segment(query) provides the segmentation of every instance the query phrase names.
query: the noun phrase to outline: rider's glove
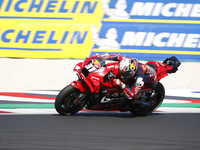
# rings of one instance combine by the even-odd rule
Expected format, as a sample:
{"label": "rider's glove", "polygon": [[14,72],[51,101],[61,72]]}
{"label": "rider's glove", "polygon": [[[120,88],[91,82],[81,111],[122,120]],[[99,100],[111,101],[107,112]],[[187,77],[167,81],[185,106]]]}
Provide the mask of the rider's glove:
{"label": "rider's glove", "polygon": [[113,79],[115,84],[116,85],[117,85],[123,90],[124,90],[126,86],[125,83],[124,83],[119,79]]}

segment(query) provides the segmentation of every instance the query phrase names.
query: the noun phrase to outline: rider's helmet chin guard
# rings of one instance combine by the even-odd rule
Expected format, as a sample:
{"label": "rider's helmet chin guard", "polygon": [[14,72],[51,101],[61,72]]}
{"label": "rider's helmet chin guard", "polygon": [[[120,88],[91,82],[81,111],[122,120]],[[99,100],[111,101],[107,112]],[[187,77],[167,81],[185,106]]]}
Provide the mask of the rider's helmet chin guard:
{"label": "rider's helmet chin guard", "polygon": [[121,78],[124,82],[125,81],[129,79],[133,76],[134,76],[138,68],[138,61],[139,60],[135,59],[126,58],[124,59],[120,62],[120,70]]}

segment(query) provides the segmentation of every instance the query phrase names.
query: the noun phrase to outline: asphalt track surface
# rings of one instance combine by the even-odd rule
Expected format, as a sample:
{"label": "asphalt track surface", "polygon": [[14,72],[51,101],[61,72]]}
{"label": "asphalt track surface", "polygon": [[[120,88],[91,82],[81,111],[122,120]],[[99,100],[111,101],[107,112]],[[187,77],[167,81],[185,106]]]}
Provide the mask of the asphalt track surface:
{"label": "asphalt track surface", "polygon": [[144,117],[135,117],[129,113],[82,113],[71,116],[49,115],[4,115],[0,116],[0,150],[38,150],[42,149],[47,150],[57,150],[61,149],[70,150],[146,150],[144,149],[153,150],[196,150],[200,149],[200,113],[194,113],[186,114],[180,113],[176,114],[164,113],[153,113],[152,115]]}

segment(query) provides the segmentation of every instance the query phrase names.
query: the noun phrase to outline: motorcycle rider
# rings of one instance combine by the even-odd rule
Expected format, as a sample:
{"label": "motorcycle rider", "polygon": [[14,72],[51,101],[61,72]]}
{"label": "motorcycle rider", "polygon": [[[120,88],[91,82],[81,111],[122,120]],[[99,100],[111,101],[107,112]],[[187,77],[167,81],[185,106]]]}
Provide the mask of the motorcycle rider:
{"label": "motorcycle rider", "polygon": [[154,89],[155,88],[158,81],[157,80],[157,74],[155,70],[151,67],[147,65],[140,63],[137,59],[133,58],[129,58],[125,56],[121,56],[120,54],[115,54],[111,55],[105,54],[107,55],[100,55],[100,57],[106,60],[110,60],[119,61],[120,65],[119,67],[120,75],[121,75],[120,79],[113,79],[115,84],[120,87],[127,98],[131,99],[139,94],[141,89],[145,86],[149,87]]}

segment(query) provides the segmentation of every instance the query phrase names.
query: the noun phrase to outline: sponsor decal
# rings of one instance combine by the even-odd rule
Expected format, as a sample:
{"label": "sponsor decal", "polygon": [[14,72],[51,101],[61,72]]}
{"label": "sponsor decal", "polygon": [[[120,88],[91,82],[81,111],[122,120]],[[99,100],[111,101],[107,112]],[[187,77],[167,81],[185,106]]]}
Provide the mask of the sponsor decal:
{"label": "sponsor decal", "polygon": [[165,19],[170,20],[168,19],[188,20],[198,20],[200,16],[200,4],[198,0],[191,1],[187,0],[177,0],[173,2],[165,0],[161,1],[157,0],[148,1],[150,0],[135,0],[137,1],[129,0],[112,0],[108,1],[106,0],[102,0],[102,9],[105,13],[104,18],[106,18],[105,21],[112,21],[112,19],[116,19],[119,20],[121,19],[127,21],[134,21],[131,19]]}
{"label": "sponsor decal", "polygon": [[[64,30],[59,32],[59,31],[38,30],[21,30],[10,29],[2,31],[1,30],[0,38],[2,43],[10,43],[11,41],[14,43],[20,43],[29,44],[27,43],[34,44],[42,44],[40,43],[47,44],[71,44],[75,42],[77,44],[83,44],[85,40],[88,33],[88,31],[82,31],[84,32],[78,31],[64,31]],[[58,34],[61,35],[63,36],[58,36]],[[69,38],[68,42],[67,39],[67,38]],[[69,37],[70,36],[72,37]]]}
{"label": "sponsor decal", "polygon": [[[199,51],[200,45],[200,33],[197,32],[199,27],[195,26],[193,28],[190,26],[181,26],[181,28],[178,27],[180,26],[174,26],[172,25],[167,28],[164,26],[160,26],[157,24],[149,25],[148,28],[143,24],[136,25],[123,23],[125,24],[122,24],[127,28],[121,28],[120,24],[114,25],[113,24],[111,29],[108,25],[103,26],[100,32],[101,33],[94,32],[94,30],[93,29],[92,35],[92,39],[95,43],[95,47],[93,48],[104,49],[129,49],[142,48],[146,48],[163,49],[161,48],[169,49],[173,48],[179,50],[177,49],[183,50],[181,49],[189,50],[191,49]],[[94,25],[93,28],[95,28]]]}
{"label": "sponsor decal", "polygon": [[[0,56],[3,57],[7,56],[37,58],[80,58],[88,56],[93,45],[91,40],[91,36],[89,36],[89,32],[90,26],[86,25],[78,25],[74,26],[73,24],[62,24],[64,25],[58,23],[54,24],[44,23],[31,23],[23,22],[25,23],[18,22],[14,23],[10,23],[2,21],[0,29],[0,52],[1,50]],[[85,49],[85,51],[82,50]]]}
{"label": "sponsor decal", "polygon": [[100,23],[103,16],[103,12],[101,8],[101,0],[78,0],[74,1],[70,0],[0,0],[0,17],[1,21],[0,34],[0,57],[15,57],[38,58],[84,58],[88,57],[93,46],[90,36],[90,24],[95,24],[99,29],[101,25]]}
{"label": "sponsor decal", "polygon": [[100,11],[100,7],[98,7],[100,4],[99,0],[78,0],[74,1],[68,0],[0,0],[0,18],[3,19],[27,19],[46,20],[50,19],[57,20],[64,20],[72,22],[86,22],[90,21],[95,22],[99,22],[99,17],[103,14],[101,13],[96,13]]}

